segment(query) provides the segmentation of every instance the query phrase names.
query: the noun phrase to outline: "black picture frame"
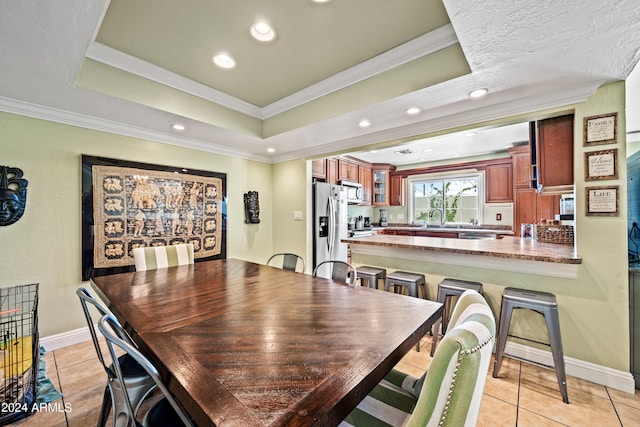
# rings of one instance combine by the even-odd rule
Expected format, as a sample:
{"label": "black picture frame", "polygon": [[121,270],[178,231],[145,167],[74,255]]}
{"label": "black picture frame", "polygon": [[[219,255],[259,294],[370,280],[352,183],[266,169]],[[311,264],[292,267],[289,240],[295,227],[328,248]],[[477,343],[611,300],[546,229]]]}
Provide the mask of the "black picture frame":
{"label": "black picture frame", "polygon": [[[96,240],[96,226],[94,222],[94,209],[95,205],[94,196],[94,178],[93,174],[94,166],[109,166],[119,168],[130,168],[142,171],[154,171],[160,173],[168,172],[176,175],[176,179],[192,177],[214,178],[221,183],[221,188],[217,190],[219,194],[216,201],[220,203],[218,216],[221,220],[221,224],[215,223],[219,231],[220,238],[216,240],[216,248],[217,254],[210,256],[199,256],[197,249],[195,255],[195,262],[199,262],[214,259],[226,259],[227,211],[227,178],[225,173],[190,169],[181,167],[151,164],[126,160],[86,155],[82,155],[82,268],[82,280],[86,281],[93,277],[132,271],[135,270],[132,259],[127,253],[127,260],[131,264],[104,267],[94,265],[94,252]],[[167,237],[179,242],[180,236]],[[124,201],[124,206],[131,201]],[[126,261],[120,259],[121,263]]]}

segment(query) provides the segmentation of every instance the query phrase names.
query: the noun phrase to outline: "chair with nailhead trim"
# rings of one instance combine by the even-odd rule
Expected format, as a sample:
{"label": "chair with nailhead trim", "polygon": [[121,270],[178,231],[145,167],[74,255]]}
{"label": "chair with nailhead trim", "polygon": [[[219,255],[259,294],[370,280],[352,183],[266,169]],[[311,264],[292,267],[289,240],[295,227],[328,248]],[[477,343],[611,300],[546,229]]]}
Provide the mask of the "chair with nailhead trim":
{"label": "chair with nailhead trim", "polygon": [[475,425],[478,417],[486,379],[489,368],[496,328],[494,316],[482,295],[471,289],[461,295],[453,311],[448,331],[438,347],[428,370],[421,378],[415,378],[394,369],[384,378],[342,422],[339,426],[402,426],[433,425],[454,427]]}

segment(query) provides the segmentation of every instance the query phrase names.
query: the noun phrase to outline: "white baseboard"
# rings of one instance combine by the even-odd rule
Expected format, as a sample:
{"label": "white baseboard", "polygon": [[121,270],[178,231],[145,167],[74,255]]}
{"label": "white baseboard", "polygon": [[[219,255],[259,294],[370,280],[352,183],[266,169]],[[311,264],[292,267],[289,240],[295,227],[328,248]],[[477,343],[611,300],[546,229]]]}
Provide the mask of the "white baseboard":
{"label": "white baseboard", "polygon": [[[565,370],[568,375],[633,394],[635,391],[635,381],[633,375],[629,372],[617,370],[577,359],[564,356]],[[505,353],[546,365],[553,366],[553,359],[550,351],[530,347],[520,344],[511,342],[507,342],[505,349]]]}
{"label": "white baseboard", "polygon": [[[567,374],[585,380],[633,394],[635,390],[635,382],[632,373],[617,370],[565,356],[565,369]],[[40,339],[40,343],[48,352],[90,340],[91,336],[87,326],[78,329]],[[553,365],[553,360],[550,352],[507,341],[505,352],[521,358],[528,359],[546,365]]]}
{"label": "white baseboard", "polygon": [[91,340],[91,335],[87,326],[78,329],[46,337],[40,337],[40,345],[44,347],[48,351],[52,351],[72,345]]}

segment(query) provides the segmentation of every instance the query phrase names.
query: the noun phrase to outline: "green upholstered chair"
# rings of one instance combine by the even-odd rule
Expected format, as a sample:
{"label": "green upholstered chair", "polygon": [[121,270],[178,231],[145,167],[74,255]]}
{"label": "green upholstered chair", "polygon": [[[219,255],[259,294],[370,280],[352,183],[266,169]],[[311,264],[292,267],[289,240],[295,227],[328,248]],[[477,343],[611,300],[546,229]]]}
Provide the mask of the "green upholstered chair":
{"label": "green upholstered chair", "polygon": [[134,248],[133,254],[136,271],[154,270],[154,269],[193,264],[194,262],[194,248],[193,244],[178,244],[176,245],[152,247]]}
{"label": "green upholstered chair", "polygon": [[463,293],[453,311],[448,331],[436,351],[428,371],[422,378],[412,377],[394,369],[383,379],[340,425],[345,426],[448,426],[452,427],[472,426],[476,424],[492,352],[495,333],[495,319],[487,303],[479,293],[470,290]]}
{"label": "green upholstered chair", "polygon": [[305,272],[305,263],[304,259],[300,256],[296,254],[290,253],[278,253],[271,256],[268,261],[266,265],[272,266],[276,266],[280,267],[285,270],[294,271],[298,271],[298,266],[302,266],[300,272]]}

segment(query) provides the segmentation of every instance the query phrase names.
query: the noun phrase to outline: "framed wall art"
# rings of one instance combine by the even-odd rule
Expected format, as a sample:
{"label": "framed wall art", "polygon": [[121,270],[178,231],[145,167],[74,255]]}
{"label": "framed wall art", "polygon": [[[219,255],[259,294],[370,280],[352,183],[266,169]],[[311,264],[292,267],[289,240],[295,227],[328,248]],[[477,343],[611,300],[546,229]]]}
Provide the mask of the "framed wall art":
{"label": "framed wall art", "polygon": [[584,118],[583,146],[587,146],[609,144],[613,144],[617,143],[617,112],[607,114],[587,117]]}
{"label": "framed wall art", "polygon": [[83,155],[82,164],[82,280],[88,280],[92,277],[134,270],[132,251],[136,247],[164,246],[182,243],[194,244],[194,257],[196,261],[226,258],[226,174]]}
{"label": "framed wall art", "polygon": [[585,181],[603,180],[618,179],[618,149],[612,149],[610,150],[606,150],[587,152],[584,153],[585,161]]}
{"label": "framed wall art", "polygon": [[619,216],[619,186],[601,186],[599,187],[586,187],[586,216]]}

